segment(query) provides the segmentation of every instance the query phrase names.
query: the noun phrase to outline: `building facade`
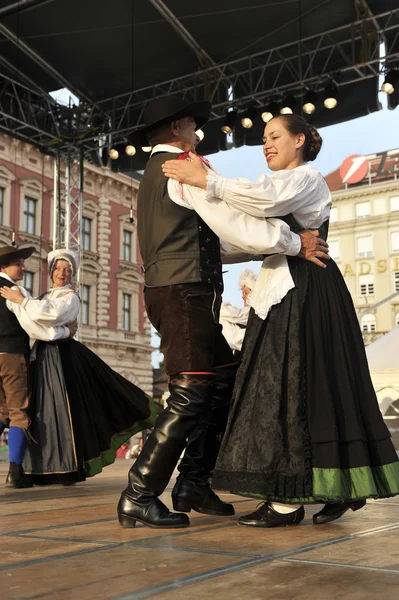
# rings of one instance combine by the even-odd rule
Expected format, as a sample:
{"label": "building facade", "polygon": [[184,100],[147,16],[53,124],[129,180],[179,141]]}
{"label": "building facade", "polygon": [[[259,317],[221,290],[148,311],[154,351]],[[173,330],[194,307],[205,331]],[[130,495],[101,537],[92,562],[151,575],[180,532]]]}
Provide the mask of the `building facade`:
{"label": "building facade", "polygon": [[[152,394],[152,375],[150,335],[150,325],[145,312],[143,294],[143,279],[140,267],[141,262],[137,240],[136,219],[130,224],[129,213],[132,202],[135,218],[138,182],[127,176],[85,163],[84,174],[83,211],[81,229],[82,233],[81,296],[81,325],[79,339],[105,360],[110,366],[148,393]],[[20,246],[35,246],[35,252],[26,262],[27,269],[23,284],[36,298],[50,287],[47,269],[46,256],[53,249],[52,238],[54,179],[54,159],[42,153],[31,145],[2,134],[0,140],[0,245],[10,244],[15,231],[15,242]]]}
{"label": "building facade", "polygon": [[367,161],[367,173],[361,180],[352,184],[344,183],[339,169],[328,175],[326,180],[332,193],[333,202],[330,220],[329,239],[330,253],[339,266],[347,284],[356,308],[366,345],[399,325],[399,149],[364,157]]}

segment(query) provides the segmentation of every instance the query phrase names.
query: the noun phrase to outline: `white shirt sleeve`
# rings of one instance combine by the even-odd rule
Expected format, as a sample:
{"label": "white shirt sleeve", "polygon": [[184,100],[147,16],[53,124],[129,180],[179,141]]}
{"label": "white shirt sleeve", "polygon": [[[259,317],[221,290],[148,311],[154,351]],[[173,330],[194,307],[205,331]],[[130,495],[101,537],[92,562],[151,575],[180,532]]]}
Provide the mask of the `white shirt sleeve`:
{"label": "white shirt sleeve", "polygon": [[21,305],[30,319],[34,322],[49,327],[66,325],[77,318],[80,308],[80,301],[78,295],[72,290],[53,298],[51,292],[42,299],[38,300],[30,298],[26,298]]}
{"label": "white shirt sleeve", "polygon": [[284,222],[276,218],[267,219],[250,215],[220,199],[214,198],[201,189],[193,186],[182,185],[169,178],[168,183],[168,192],[171,200],[183,206],[195,210],[221,240],[242,251],[251,255],[280,253],[295,256],[299,253],[301,246],[301,241],[299,236],[291,231],[288,225]]}
{"label": "white shirt sleeve", "polygon": [[63,339],[69,337],[70,331],[67,326],[59,326],[53,327],[40,324],[31,319],[22,305],[7,300],[6,303],[9,310],[14,313],[19,323],[32,340],[51,341],[55,341],[59,339]]}
{"label": "white shirt sleeve", "polygon": [[225,178],[210,169],[207,174],[207,186],[206,195],[207,199],[219,198],[226,201],[229,205],[256,217],[276,217],[298,212],[305,215],[308,210],[314,213],[315,203],[321,206],[323,198],[330,196],[325,180],[317,170],[309,166],[304,166],[291,170],[282,170],[270,175],[264,174],[255,182],[242,178],[233,179]]}

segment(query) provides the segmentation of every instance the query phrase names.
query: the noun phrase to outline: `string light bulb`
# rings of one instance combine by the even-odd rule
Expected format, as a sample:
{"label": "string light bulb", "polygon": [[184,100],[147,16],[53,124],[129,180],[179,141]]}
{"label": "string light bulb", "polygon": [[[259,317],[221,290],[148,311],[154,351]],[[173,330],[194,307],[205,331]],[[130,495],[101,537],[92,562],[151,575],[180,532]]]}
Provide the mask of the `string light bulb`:
{"label": "string light bulb", "polygon": [[310,115],[314,113],[316,109],[317,96],[316,92],[312,91],[313,90],[308,90],[304,96],[302,109],[306,114]]}
{"label": "string light bulb", "polygon": [[332,109],[336,107],[338,103],[338,90],[336,84],[332,81],[326,86],[324,94],[324,104],[325,108],[330,109]]}
{"label": "string light bulb", "polygon": [[126,155],[130,156],[134,156],[136,154],[136,150],[135,146],[131,145],[127,145],[125,148],[125,151]]}
{"label": "string light bulb", "polygon": [[237,116],[237,112],[233,110],[227,112],[222,126],[221,127],[221,131],[226,134],[232,134],[236,122]]}
{"label": "string light bulb", "polygon": [[117,160],[119,157],[119,153],[115,148],[111,148],[109,151],[109,157],[113,160]]}
{"label": "string light bulb", "polygon": [[289,114],[293,114],[293,109],[296,103],[295,99],[292,95],[285,97],[281,105],[280,112],[280,114],[284,115]]}
{"label": "string light bulb", "polygon": [[276,102],[271,102],[265,109],[261,114],[261,117],[264,122],[267,123],[271,120],[278,111],[278,106]]}
{"label": "string light bulb", "polygon": [[152,146],[145,146],[141,148],[143,152],[144,152],[148,153],[152,151]]}
{"label": "string light bulb", "polygon": [[387,73],[381,88],[382,91],[388,95],[391,95],[395,90],[395,86],[397,85],[399,78],[399,71],[394,69],[392,69]]}
{"label": "string light bulb", "polygon": [[249,129],[253,127],[253,123],[256,117],[256,108],[254,107],[249,107],[242,117],[241,120],[241,124],[245,129]]}

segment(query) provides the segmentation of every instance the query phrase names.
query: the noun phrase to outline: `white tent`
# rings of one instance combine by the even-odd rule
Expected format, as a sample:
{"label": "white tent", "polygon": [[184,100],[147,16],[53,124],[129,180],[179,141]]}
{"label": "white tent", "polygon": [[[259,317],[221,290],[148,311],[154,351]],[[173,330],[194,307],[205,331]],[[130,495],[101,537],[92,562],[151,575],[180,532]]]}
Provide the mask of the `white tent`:
{"label": "white tent", "polygon": [[399,399],[399,325],[390,332],[367,347],[366,352],[372,379],[382,414],[385,415],[392,403]]}

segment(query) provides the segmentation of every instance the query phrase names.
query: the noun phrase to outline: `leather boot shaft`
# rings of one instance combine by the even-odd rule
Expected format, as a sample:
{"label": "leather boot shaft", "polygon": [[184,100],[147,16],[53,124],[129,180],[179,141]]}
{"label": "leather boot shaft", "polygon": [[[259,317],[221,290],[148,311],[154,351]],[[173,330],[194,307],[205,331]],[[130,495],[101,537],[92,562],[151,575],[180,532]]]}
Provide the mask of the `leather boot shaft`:
{"label": "leather boot shaft", "polygon": [[203,483],[209,479],[215,466],[221,441],[227,422],[228,414],[234,387],[235,377],[238,365],[234,364],[216,369],[212,395],[208,410],[204,414],[198,426],[193,432],[189,438],[186,450],[178,468],[180,473],[179,478],[184,478],[192,482]]}
{"label": "leather boot shaft", "polygon": [[129,473],[129,485],[126,491],[126,496],[135,501],[158,497],[162,494],[167,485],[190,435],[206,411],[209,405],[213,386],[214,376],[210,374],[178,374],[170,378],[169,385],[170,396],[167,400],[167,406],[158,417],[154,428],[135,463]]}

